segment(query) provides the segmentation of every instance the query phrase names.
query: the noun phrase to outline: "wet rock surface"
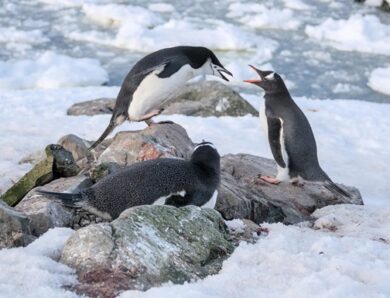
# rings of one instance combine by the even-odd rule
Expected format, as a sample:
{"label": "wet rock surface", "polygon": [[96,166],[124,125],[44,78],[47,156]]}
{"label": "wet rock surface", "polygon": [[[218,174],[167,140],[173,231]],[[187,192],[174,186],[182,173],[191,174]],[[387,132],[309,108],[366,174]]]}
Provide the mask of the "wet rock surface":
{"label": "wet rock surface", "polygon": [[79,230],[68,240],[61,257],[62,262],[76,269],[81,283],[74,288],[77,292],[91,296],[113,297],[125,290],[130,289],[145,290],[169,281],[176,283],[183,283],[190,280],[201,278],[218,272],[224,259],[232,252],[234,247],[231,242],[224,222],[217,211],[210,209],[203,209],[193,206],[178,208],[167,206],[142,206],[129,209],[122,213],[119,218],[109,223],[95,224]]}

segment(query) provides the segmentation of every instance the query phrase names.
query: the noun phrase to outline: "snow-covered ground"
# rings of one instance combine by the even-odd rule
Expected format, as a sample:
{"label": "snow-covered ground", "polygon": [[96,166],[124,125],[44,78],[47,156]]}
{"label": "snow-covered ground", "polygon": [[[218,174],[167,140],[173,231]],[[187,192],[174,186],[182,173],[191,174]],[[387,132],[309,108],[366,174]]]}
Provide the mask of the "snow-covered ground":
{"label": "snow-covered ground", "polygon": [[[260,4],[255,1],[204,1],[188,6],[174,0],[149,3],[100,0],[22,0],[18,1],[4,0],[0,7],[0,194],[32,167],[28,164],[18,164],[19,160],[70,133],[92,140],[99,136],[109,121],[110,115],[72,117],[66,115],[66,109],[73,103],[100,97],[116,97],[118,86],[96,86],[106,83],[117,85],[135,61],[151,50],[178,44],[200,44],[213,48],[224,63],[235,75],[232,85],[239,87],[243,96],[257,108],[262,100],[258,89],[246,86],[239,81],[253,75],[246,64],[252,64],[277,71],[283,75],[297,102],[309,119],[317,141],[320,161],[324,169],[335,181],[359,187],[367,206],[334,206],[315,211],[317,231],[303,226],[263,225],[271,231],[254,245],[243,243],[224,264],[220,274],[180,286],[168,285],[142,293],[128,291],[122,297],[313,297],[390,297],[390,225],[390,150],[390,104],[366,102],[373,101],[390,103],[390,46],[390,25],[389,16],[375,8],[346,1],[274,0]],[[57,262],[60,251],[72,230],[55,228],[27,247],[0,251],[0,297],[74,297],[78,296],[63,288],[76,282],[76,276],[72,270]],[[159,118],[172,120],[184,126],[195,142],[204,139],[214,142],[221,154],[232,153],[246,153],[272,157],[257,117],[190,117],[174,115]],[[145,127],[142,123],[127,123],[115,130],[136,130]],[[240,222],[236,221],[230,225],[239,228]],[[371,6],[380,1],[370,0]]]}

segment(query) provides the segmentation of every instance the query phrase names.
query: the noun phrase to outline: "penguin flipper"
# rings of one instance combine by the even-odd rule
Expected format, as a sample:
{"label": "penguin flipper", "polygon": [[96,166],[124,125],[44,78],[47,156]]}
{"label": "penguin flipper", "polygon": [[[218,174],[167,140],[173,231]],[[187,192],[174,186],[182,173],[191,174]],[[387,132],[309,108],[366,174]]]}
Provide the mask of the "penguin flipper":
{"label": "penguin flipper", "polygon": [[282,125],[281,121],[277,118],[267,117],[268,131],[268,137],[272,153],[276,162],[280,167],[285,168],[286,164],[283,158],[282,152],[281,150],[280,137]]}
{"label": "penguin flipper", "polygon": [[340,187],[332,181],[330,180],[326,180],[324,183],[325,188],[326,188],[338,197],[342,197],[351,199],[351,194],[347,192]]}
{"label": "penguin flipper", "polygon": [[164,65],[164,69],[158,74],[156,75],[160,78],[165,78],[169,77],[173,74],[177,72],[180,68],[188,62],[188,61],[189,60],[184,57],[177,57],[177,59],[170,61],[166,61]]}
{"label": "penguin flipper", "polygon": [[52,197],[56,199],[59,199],[64,206],[72,208],[81,208],[84,204],[82,203],[83,199],[82,194],[80,193],[64,193],[52,192],[41,190],[36,190],[38,193],[46,195]]}

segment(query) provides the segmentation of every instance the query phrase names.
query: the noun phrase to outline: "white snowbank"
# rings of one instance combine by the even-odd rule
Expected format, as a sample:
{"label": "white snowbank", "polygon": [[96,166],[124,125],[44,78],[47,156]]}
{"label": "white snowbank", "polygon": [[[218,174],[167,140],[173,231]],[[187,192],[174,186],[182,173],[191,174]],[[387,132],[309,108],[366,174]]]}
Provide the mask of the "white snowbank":
{"label": "white snowbank", "polygon": [[369,77],[368,86],[372,88],[372,89],[382,93],[390,95],[390,67],[385,67],[387,68],[380,68],[374,69],[371,73]]}
{"label": "white snowbank", "polygon": [[95,59],[85,58],[74,58],[67,56],[54,53],[49,51],[44,53],[36,59],[32,60],[12,60],[4,62],[0,60],[0,89],[17,89],[40,88],[52,88],[78,86],[95,85],[100,85],[108,80],[108,74],[101,66],[99,61]]}
{"label": "white snowbank", "polygon": [[390,244],[390,208],[388,207],[381,209],[372,207],[344,204],[346,205],[340,205],[328,206],[317,210],[311,215],[317,219],[314,224],[315,229],[327,230],[331,231],[340,236],[348,235],[350,237],[362,238],[369,239]]}
{"label": "white snowbank", "polygon": [[126,5],[113,4],[101,5],[87,5],[83,5],[83,10],[87,17],[92,20],[103,25],[122,25],[127,23],[133,25],[139,25],[148,27],[153,26],[162,22],[161,18],[157,15],[144,8],[138,6]]}
{"label": "white snowbank", "polygon": [[[261,226],[269,229],[269,234],[265,237],[261,237],[255,245],[241,243],[228,260],[224,262],[223,267],[218,275],[211,276],[199,281],[182,285],[167,284],[159,288],[154,288],[145,292],[129,291],[122,294],[119,298],[176,297],[200,298],[205,297],[223,298],[228,297],[358,297],[386,297],[390,295],[390,250],[388,244],[372,239],[372,232],[377,231],[388,236],[390,215],[389,209],[385,211],[375,211],[366,207],[360,207],[357,214],[348,206],[340,205],[317,212],[322,216],[328,216],[334,212],[344,216],[352,216],[356,221],[346,219],[343,223],[343,227],[335,233],[327,230],[313,230],[309,228],[292,226],[285,226],[281,224],[265,224]],[[365,223],[361,228],[355,227],[359,223]],[[378,221],[372,220],[373,213]],[[361,232],[359,236],[357,229]],[[379,224],[388,222],[384,225]]]}
{"label": "white snowbank", "polygon": [[153,11],[160,12],[164,12],[162,13],[168,12],[172,12],[176,10],[172,4],[164,3],[153,3],[148,5],[148,9]]}
{"label": "white snowbank", "polygon": [[126,23],[119,27],[118,32],[114,38],[104,32],[98,31],[72,32],[66,34],[70,39],[99,43],[112,46],[145,52],[154,51],[161,48],[182,45],[200,45],[219,50],[238,50],[245,51],[265,48],[274,47],[275,41],[257,36],[255,34],[245,31],[234,25],[221,21],[201,21],[210,23],[208,27],[197,25],[196,22],[185,19],[172,19],[167,22],[157,26],[150,28],[144,25],[135,23]]}
{"label": "white snowbank", "polygon": [[97,4],[101,3],[112,2],[109,0],[40,0],[38,1],[49,5],[64,7],[80,7],[84,5],[85,4]]}
{"label": "white snowbank", "polygon": [[374,15],[361,15],[352,15],[346,20],[336,20],[329,18],[321,24],[317,26],[306,26],[305,31],[307,35],[320,41],[328,41],[330,45],[340,50],[351,51],[359,51],[379,54],[390,55],[390,26],[382,24],[379,19],[379,18]]}
{"label": "white snowbank", "polygon": [[247,4],[237,3],[233,3],[229,5],[229,10],[230,12],[226,15],[229,17],[239,17],[238,21],[244,24],[249,27],[254,28],[269,28],[289,30],[294,30],[298,28],[301,24],[301,23],[294,14],[292,10],[288,9],[267,8],[265,5],[252,3]]}
{"label": "white snowbank", "polygon": [[386,2],[386,3],[390,3],[388,0],[365,0],[364,3],[365,5],[377,7],[381,6],[382,4]]}
{"label": "white snowbank", "polygon": [[25,248],[20,248],[4,249],[0,250],[0,297],[78,297],[77,295],[60,287],[69,286],[76,283],[76,275],[72,269],[56,261],[60,256],[62,250],[67,240],[75,231],[65,228],[56,228],[50,230]]}

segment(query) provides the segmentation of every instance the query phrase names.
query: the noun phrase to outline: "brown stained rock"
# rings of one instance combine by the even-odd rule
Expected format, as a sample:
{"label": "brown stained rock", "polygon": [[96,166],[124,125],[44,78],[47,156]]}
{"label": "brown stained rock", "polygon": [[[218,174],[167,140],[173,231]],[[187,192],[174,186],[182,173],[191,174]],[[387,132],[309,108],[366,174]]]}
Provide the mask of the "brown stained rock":
{"label": "brown stained rock", "polygon": [[171,157],[188,158],[192,152],[193,144],[183,127],[176,124],[155,124],[140,131],[133,131],[119,132],[114,138],[111,144],[100,156],[97,164],[111,162],[121,165],[130,165],[136,162],[151,159],[163,157]]}

